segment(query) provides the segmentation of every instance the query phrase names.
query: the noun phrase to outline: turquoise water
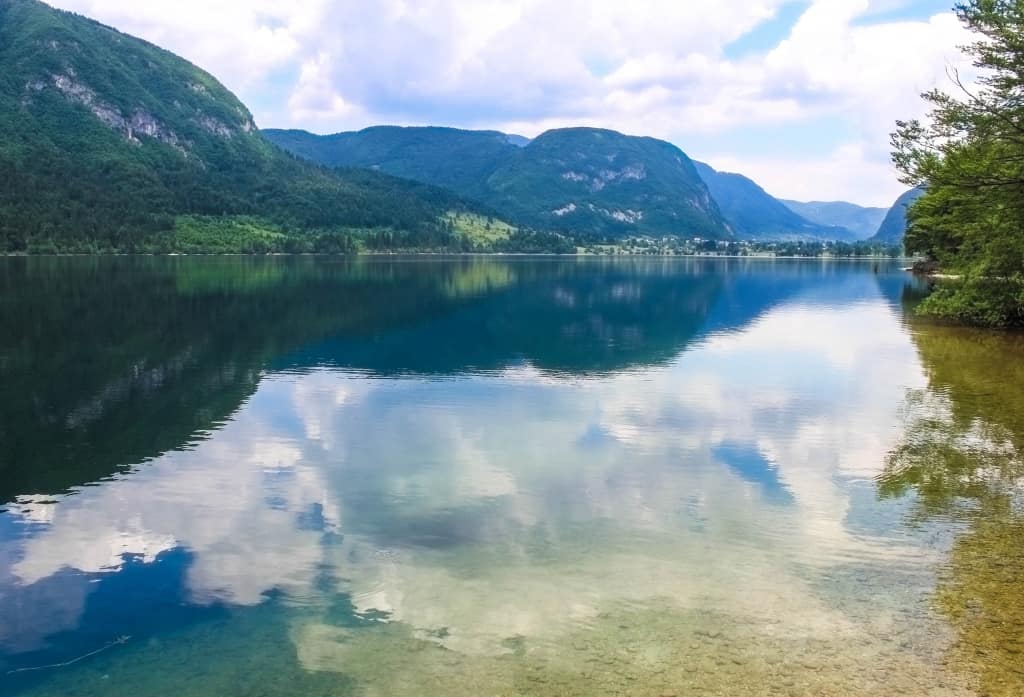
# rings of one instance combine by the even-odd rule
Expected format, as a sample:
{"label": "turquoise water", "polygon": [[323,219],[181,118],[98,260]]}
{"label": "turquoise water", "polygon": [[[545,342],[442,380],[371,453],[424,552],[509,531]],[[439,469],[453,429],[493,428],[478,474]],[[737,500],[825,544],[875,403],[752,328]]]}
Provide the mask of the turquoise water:
{"label": "turquoise water", "polygon": [[1024,694],[1014,651],[1021,648],[1021,444],[1019,338],[918,325],[907,314],[921,290],[896,264],[807,261],[662,259],[371,260],[373,259],[0,259],[0,693],[31,695],[973,695]]}

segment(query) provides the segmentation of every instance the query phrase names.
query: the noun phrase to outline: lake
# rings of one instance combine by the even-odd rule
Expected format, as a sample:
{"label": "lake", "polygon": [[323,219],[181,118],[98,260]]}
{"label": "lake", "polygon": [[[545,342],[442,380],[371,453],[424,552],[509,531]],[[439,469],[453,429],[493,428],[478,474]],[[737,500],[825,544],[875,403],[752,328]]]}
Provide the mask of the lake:
{"label": "lake", "polygon": [[923,324],[909,312],[923,290],[897,263],[744,259],[266,258],[0,258],[0,693],[7,695],[523,695],[1020,696],[1024,688],[1024,338]]}

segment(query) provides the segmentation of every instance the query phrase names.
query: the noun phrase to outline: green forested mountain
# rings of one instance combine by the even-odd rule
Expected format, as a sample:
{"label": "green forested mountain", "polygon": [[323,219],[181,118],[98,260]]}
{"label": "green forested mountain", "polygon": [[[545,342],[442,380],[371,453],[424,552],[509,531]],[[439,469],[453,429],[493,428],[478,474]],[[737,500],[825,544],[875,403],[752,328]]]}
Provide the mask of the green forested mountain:
{"label": "green forested mountain", "polygon": [[783,204],[809,221],[823,225],[842,227],[850,231],[856,240],[864,240],[874,236],[889,209],[873,207],[865,207],[843,201],[821,201],[803,202],[780,199]]}
{"label": "green forested mountain", "polygon": [[[288,240],[308,249],[310,239],[327,240],[327,249],[346,246],[338,236],[351,229],[380,229],[412,243],[443,244],[452,234],[442,215],[467,205],[450,192],[370,172],[334,172],[288,155],[260,135],[247,108],[212,76],[169,52],[85,18],[54,9],[36,0],[0,0],[0,250],[103,250],[174,249],[178,246],[177,229],[186,214],[192,241],[200,246],[204,237],[220,235],[227,246],[259,242],[262,248],[278,248]],[[222,220],[245,215],[244,224],[233,223],[225,233]]]}
{"label": "green forested mountain", "polygon": [[902,244],[908,224],[908,211],[911,205],[923,195],[924,191],[920,187],[909,190],[902,194],[888,211],[871,240],[877,242],[896,245]]}
{"label": "green forested mountain", "polygon": [[844,228],[817,224],[803,217],[766,192],[752,180],[739,174],[719,172],[705,163],[695,162],[698,173],[706,184],[726,219],[739,238],[753,240],[836,240],[849,241],[854,239],[853,233]]}
{"label": "green forested mountain", "polygon": [[377,127],[358,132],[323,136],[293,131],[266,131],[271,140],[294,153],[329,166],[369,167],[397,175],[450,188],[461,195],[478,199],[514,220],[536,227],[564,231],[587,237],[614,237],[631,234],[700,236],[719,239],[733,236],[687,155],[671,144],[651,138],[632,137],[604,129],[574,128],[552,130],[529,142],[492,131],[466,131],[454,129]]}
{"label": "green forested mountain", "polygon": [[[662,140],[632,138],[610,131],[583,128],[553,130],[531,141],[494,131],[473,131],[448,128],[383,126],[321,137],[304,131],[265,130],[265,136],[288,151],[329,167],[364,167],[444,187],[487,204],[530,225],[559,229],[582,235],[669,234],[761,240],[828,240],[853,241],[873,236],[885,212],[844,203],[803,204],[780,202],[745,176],[718,172],[704,163],[692,163],[731,232],[724,233],[713,209],[699,204],[703,186],[694,182],[686,155]],[[620,167],[628,176],[615,182],[615,168],[605,165],[617,159],[631,163]],[[793,207],[805,206],[812,215],[805,215]],[[647,219],[630,220],[643,212]],[[631,179],[628,171],[643,174]]]}
{"label": "green forested mountain", "polygon": [[594,235],[615,236],[627,234],[672,235],[726,239],[734,236],[689,158],[675,146],[657,139],[627,136],[613,131],[590,128],[568,128],[548,131],[514,153],[487,179],[488,193],[485,201],[500,211],[536,226]]}
{"label": "green forested mountain", "polygon": [[377,170],[393,175],[445,187],[464,194],[480,196],[486,192],[486,180],[504,160],[520,149],[507,135],[494,131],[473,131],[440,127],[414,127],[376,126],[359,131],[320,136],[299,130],[263,130],[264,135],[281,147],[299,156],[330,167],[357,167]]}

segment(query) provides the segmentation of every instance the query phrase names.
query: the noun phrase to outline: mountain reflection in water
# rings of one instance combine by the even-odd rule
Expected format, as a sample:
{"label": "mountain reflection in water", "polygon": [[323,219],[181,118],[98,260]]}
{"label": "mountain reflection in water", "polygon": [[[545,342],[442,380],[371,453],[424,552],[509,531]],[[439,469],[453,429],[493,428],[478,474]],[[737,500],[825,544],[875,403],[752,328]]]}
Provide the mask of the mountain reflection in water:
{"label": "mountain reflection in water", "polygon": [[57,669],[0,675],[13,692],[28,694],[651,694],[729,691],[747,694],[1019,694],[1022,678],[1013,659],[1024,620],[1015,615],[1011,589],[1020,587],[1020,413],[1016,338],[917,325],[904,318],[914,283],[893,264],[710,259],[8,259],[0,269],[0,504],[0,672],[69,662],[127,635],[130,641]]}

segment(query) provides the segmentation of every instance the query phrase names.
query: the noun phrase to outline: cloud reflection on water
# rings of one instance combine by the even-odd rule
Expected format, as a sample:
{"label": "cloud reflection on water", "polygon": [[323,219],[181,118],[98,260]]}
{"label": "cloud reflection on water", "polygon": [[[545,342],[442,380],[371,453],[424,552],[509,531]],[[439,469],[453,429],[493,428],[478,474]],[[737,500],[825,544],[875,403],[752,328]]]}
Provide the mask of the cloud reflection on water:
{"label": "cloud reflection on water", "polygon": [[[16,518],[33,525],[30,534],[3,543],[16,595],[69,569],[86,574],[118,574],[128,554],[145,563],[170,550],[183,549],[192,557],[184,579],[191,604],[258,605],[272,590],[302,609],[292,636],[298,642],[323,640],[318,617],[336,593],[351,594],[356,611],[379,611],[453,649],[472,654],[503,652],[510,636],[553,641],[614,605],[668,598],[679,607],[706,607],[783,624],[776,631],[805,635],[855,631],[861,618],[844,616],[815,591],[815,575],[833,566],[880,564],[917,574],[930,554],[881,530],[870,534],[850,520],[871,516],[870,506],[858,511],[849,489],[878,472],[898,433],[892,428],[906,389],[925,385],[911,340],[894,312],[881,302],[844,307],[781,305],[740,331],[711,335],[665,365],[582,379],[523,367],[456,379],[380,379],[332,369],[270,376],[225,426],[187,451],[168,453],[126,475],[45,504],[26,500],[14,507]],[[790,494],[784,507],[721,459],[722,449],[741,442],[771,466],[779,489]],[[40,635],[72,628],[80,620],[73,612],[51,613]],[[300,646],[300,655],[323,655],[323,651]]]}

